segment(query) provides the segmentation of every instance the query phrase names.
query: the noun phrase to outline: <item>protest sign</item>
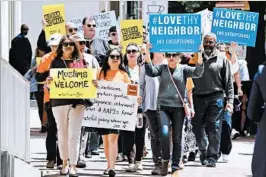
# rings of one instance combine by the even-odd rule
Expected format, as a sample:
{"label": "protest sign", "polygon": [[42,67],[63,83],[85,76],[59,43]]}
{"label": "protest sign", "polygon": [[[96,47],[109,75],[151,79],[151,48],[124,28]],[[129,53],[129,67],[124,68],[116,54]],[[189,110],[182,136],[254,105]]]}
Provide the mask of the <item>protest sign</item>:
{"label": "protest sign", "polygon": [[121,44],[123,47],[123,53],[125,53],[126,47],[128,44],[133,42],[140,46],[143,42],[143,20],[122,20],[120,23],[120,29]]}
{"label": "protest sign", "polygon": [[197,52],[201,43],[201,18],[200,14],[159,14],[161,15],[155,14],[150,14],[150,41],[152,45],[151,52]]}
{"label": "protest sign", "polygon": [[206,10],[203,10],[199,12],[196,13],[201,15],[201,25],[202,35],[204,38],[204,35],[211,32],[211,29],[213,12],[208,10],[209,9],[204,9]]}
{"label": "protest sign", "polygon": [[67,34],[66,33],[65,22],[65,17],[64,4],[58,4],[54,5],[43,5],[43,12],[44,18],[47,24],[44,29],[45,31],[46,40],[49,40],[51,35],[55,33],[59,33],[63,35]]}
{"label": "protest sign", "polygon": [[[106,40],[109,40],[109,35],[108,37],[109,29],[113,26],[118,26],[117,19],[116,21],[116,16],[114,11],[109,11],[107,12],[90,15],[89,14],[89,18],[93,18],[95,20],[96,24],[96,37]],[[82,24],[82,22],[83,18],[74,18],[76,19],[72,19],[71,22],[75,23],[78,28],[78,31],[81,32],[83,31]]]}
{"label": "protest sign", "polygon": [[53,99],[75,99],[92,98],[96,98],[97,94],[96,89],[92,82],[93,78],[95,78],[95,69],[71,69],[67,68],[69,69],[52,69],[50,70],[50,74],[53,79],[52,83],[50,85],[50,98]]}
{"label": "protest sign", "polygon": [[88,127],[92,127],[103,128],[124,130],[131,131],[135,131],[137,116],[137,111],[138,105],[137,100],[139,89],[138,85],[127,84],[123,83],[103,81],[99,81],[97,91],[97,98],[95,101],[93,106],[88,108],[84,116],[83,126]]}
{"label": "protest sign", "polygon": [[238,10],[231,10],[220,8],[214,8],[213,15],[212,28],[212,32],[216,34],[218,42],[229,42],[233,41],[241,45],[251,46],[254,47],[256,42],[256,37],[257,33],[258,23],[259,14],[254,12],[250,12]]}

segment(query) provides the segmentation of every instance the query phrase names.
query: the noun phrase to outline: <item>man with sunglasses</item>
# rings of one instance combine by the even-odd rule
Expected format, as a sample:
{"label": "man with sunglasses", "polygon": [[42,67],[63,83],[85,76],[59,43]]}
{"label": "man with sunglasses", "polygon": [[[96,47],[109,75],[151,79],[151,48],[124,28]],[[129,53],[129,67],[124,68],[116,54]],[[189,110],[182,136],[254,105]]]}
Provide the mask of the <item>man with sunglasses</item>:
{"label": "man with sunglasses", "polygon": [[117,31],[116,26],[112,26],[109,30],[109,35],[108,33],[110,40],[109,39],[108,43],[111,49],[116,48],[120,47],[119,46],[118,35]]}
{"label": "man with sunglasses", "polygon": [[22,24],[20,29],[21,33],[14,38],[11,42],[11,47],[9,53],[9,62],[11,66],[12,66],[22,75],[26,74],[30,67],[32,56],[32,50],[30,42],[28,38],[26,37],[28,33],[29,29],[27,25],[26,24]]}
{"label": "man with sunglasses", "polygon": [[67,22],[66,25],[66,33],[71,36],[75,35],[77,33],[78,29],[78,28],[75,23],[71,22]]}
{"label": "man with sunglasses", "polygon": [[[204,50],[202,55],[204,64],[204,72],[201,78],[197,78],[193,79],[194,84],[195,86],[193,90],[193,97],[195,108],[195,116],[193,120],[193,128],[197,143],[200,153],[200,160],[202,165],[209,167],[215,167],[217,161],[220,148],[221,133],[222,119],[225,110],[232,112],[233,108],[234,93],[233,86],[231,71],[229,61],[227,60],[225,55],[220,52],[215,48],[217,39],[216,34],[210,33],[204,36],[203,44]],[[226,96],[227,99],[225,103],[224,98]]]}
{"label": "man with sunglasses", "polygon": [[106,54],[107,52],[110,48],[107,42],[108,41],[106,41],[95,36],[96,34],[96,23],[94,19],[92,18],[85,17],[82,22],[83,26],[84,36],[86,40],[86,46],[88,49],[87,53],[91,54],[96,57],[100,66],[102,66],[103,61],[106,57]]}

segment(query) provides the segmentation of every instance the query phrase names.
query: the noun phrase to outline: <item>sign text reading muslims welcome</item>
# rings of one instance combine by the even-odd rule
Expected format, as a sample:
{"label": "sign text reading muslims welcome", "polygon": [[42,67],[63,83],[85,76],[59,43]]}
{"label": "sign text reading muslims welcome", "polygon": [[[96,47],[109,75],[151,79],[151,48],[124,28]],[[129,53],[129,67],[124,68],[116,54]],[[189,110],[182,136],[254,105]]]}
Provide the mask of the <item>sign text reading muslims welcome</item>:
{"label": "sign text reading muslims welcome", "polygon": [[200,14],[150,14],[150,41],[153,46],[151,50],[153,52],[197,52],[201,41],[201,18]]}
{"label": "sign text reading muslims welcome", "polygon": [[212,32],[216,34],[219,42],[229,42],[233,41],[238,43],[240,45],[252,46],[254,47],[255,45],[257,32],[258,20],[259,14],[258,13],[242,11],[238,10],[231,10],[219,8],[214,8],[213,15],[212,28]]}

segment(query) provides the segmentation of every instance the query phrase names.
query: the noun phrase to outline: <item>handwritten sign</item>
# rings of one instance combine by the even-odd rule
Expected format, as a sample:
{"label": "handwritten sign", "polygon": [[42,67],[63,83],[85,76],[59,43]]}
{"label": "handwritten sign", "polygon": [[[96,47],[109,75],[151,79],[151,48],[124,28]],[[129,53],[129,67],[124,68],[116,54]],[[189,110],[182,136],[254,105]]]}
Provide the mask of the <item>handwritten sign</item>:
{"label": "handwritten sign", "polygon": [[150,41],[153,46],[150,52],[197,52],[199,47],[201,43],[201,18],[200,14],[150,14],[149,18],[150,22]]}
{"label": "handwritten sign", "polygon": [[53,81],[50,86],[50,98],[55,99],[73,99],[92,98],[96,98],[97,96],[96,88],[92,83],[93,78],[95,73],[94,69],[50,69],[50,74],[53,79]]}
{"label": "handwritten sign", "polygon": [[66,33],[65,24],[65,17],[64,4],[58,4],[54,5],[44,5],[43,8],[43,12],[44,18],[47,23],[47,24],[44,29],[45,30],[46,40],[49,40],[51,35],[55,33],[59,33],[63,35],[67,34]]}
{"label": "handwritten sign", "polygon": [[217,36],[217,40],[220,42],[229,42],[233,41],[238,43],[239,45],[243,45],[250,46],[254,47],[256,42],[256,37],[257,33],[258,23],[259,14],[254,12],[250,12],[238,10],[231,10],[220,8],[214,8],[213,15],[212,28],[212,32],[216,34]]}
{"label": "handwritten sign", "polygon": [[[116,16],[114,11],[109,11],[107,12],[90,15],[89,14],[89,18],[93,18],[95,20],[96,24],[96,37],[106,40],[109,40],[109,35],[108,37],[109,29],[113,26],[118,26],[117,19],[116,21]],[[72,19],[71,22],[75,23],[78,28],[79,33],[80,32],[83,32],[82,23],[83,18],[74,18],[76,19]]]}
{"label": "handwritten sign", "polygon": [[128,44],[133,42],[140,46],[143,42],[143,20],[122,20],[120,23],[120,27],[121,31],[120,35],[121,39],[121,44],[123,47],[123,53],[125,53],[126,47]]}
{"label": "handwritten sign", "polygon": [[113,129],[125,130],[130,131],[135,131],[136,122],[137,118],[137,111],[138,105],[137,101],[138,89],[139,87],[136,85],[114,82],[103,81],[99,81],[97,91],[97,98],[93,106],[87,109],[84,117],[83,126],[90,127],[104,128]]}

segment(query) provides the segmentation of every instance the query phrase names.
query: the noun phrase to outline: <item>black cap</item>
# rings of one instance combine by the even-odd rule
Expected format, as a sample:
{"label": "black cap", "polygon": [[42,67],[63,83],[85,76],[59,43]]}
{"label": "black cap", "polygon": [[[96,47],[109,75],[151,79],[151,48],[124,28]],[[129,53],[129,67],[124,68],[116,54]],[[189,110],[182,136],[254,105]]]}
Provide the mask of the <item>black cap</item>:
{"label": "black cap", "polygon": [[113,32],[117,32],[116,26],[112,26],[109,30],[109,33]]}

